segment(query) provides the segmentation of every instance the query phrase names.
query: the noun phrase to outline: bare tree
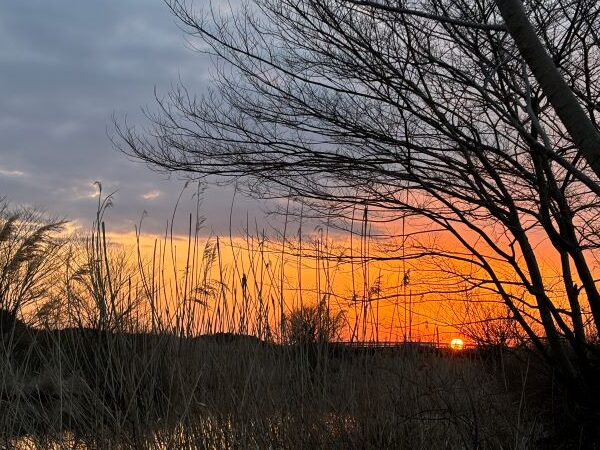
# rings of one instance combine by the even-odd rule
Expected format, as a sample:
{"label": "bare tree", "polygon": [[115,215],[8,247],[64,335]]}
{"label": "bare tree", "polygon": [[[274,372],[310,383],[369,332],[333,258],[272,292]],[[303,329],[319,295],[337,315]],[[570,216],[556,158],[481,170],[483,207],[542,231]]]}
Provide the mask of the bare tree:
{"label": "bare tree", "polygon": [[[160,113],[152,116],[154,127],[141,135],[125,125],[117,125],[122,150],[163,170],[185,172],[193,176],[247,177],[249,187],[257,196],[299,196],[317,212],[333,207],[340,216],[349,216],[359,204],[380,221],[397,221],[408,215],[422,217],[422,226],[453,239],[435,243],[402,239],[403,253],[390,254],[389,258],[433,258],[453,262],[457,276],[472,289],[489,292],[501,299],[537,350],[559,371],[589,429],[596,429],[600,412],[599,351],[589,338],[600,330],[600,297],[593,269],[599,240],[597,147],[600,61],[600,6],[595,0],[532,0],[516,15],[527,22],[514,25],[512,2],[485,0],[462,1],[422,0],[408,3],[331,0],[261,0],[230,15],[212,9],[197,13],[187,1],[170,0],[172,12],[217,60],[215,84],[205,95],[196,98],[181,85],[159,102]],[[545,80],[541,54],[529,54],[525,40],[537,38],[560,79]],[[573,95],[562,105],[564,88]],[[549,270],[547,261],[553,262],[556,273]],[[547,246],[544,254],[538,249],[541,242]]]}
{"label": "bare tree", "polygon": [[[520,55],[527,64],[561,121],[579,148],[582,154],[596,175],[600,176],[600,133],[579,103],[574,93],[561,75],[559,66],[548,52],[528,17],[521,0],[496,0],[495,3],[505,23],[484,23],[472,18],[467,19],[453,18],[448,14],[449,8],[441,2],[434,3],[436,14],[399,6],[395,6],[393,2],[380,2],[365,0],[348,0],[353,4],[365,6],[376,10],[428,18],[440,22],[470,28],[508,32],[514,40]],[[587,2],[576,2],[581,14],[586,11]],[[533,8],[540,7],[546,9],[542,2],[532,2]],[[563,12],[570,6],[567,2],[559,2]],[[460,10],[464,11],[464,6],[458,6]],[[591,38],[597,41],[597,35]]]}

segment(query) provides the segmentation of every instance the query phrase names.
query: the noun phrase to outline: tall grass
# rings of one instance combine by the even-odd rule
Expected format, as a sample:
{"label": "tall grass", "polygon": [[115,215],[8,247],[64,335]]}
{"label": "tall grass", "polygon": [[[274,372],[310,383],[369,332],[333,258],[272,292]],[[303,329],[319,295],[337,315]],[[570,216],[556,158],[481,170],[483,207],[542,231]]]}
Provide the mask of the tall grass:
{"label": "tall grass", "polygon": [[[290,281],[282,268],[290,244],[272,252],[263,233],[247,234],[241,249],[239,240],[202,239],[197,215],[190,215],[187,240],[178,240],[169,226],[162,240],[155,240],[150,258],[140,250],[141,226],[138,230],[138,248],[132,257],[108,242],[104,215],[112,198],[101,198],[91,234],[74,245],[62,247],[63,265],[47,287],[52,301],[30,302],[29,308],[15,309],[21,319],[3,319],[0,371],[0,441],[7,448],[42,448],[261,449],[354,448],[358,449],[473,448],[529,448],[546,433],[537,415],[522,398],[519,383],[509,385],[482,360],[408,347],[384,351],[316,342],[286,343],[285,317],[294,317],[287,304]],[[320,305],[330,305],[335,268],[322,261],[316,265],[326,279],[313,291],[293,290],[298,307],[310,296]],[[233,253],[229,265],[223,253],[227,250]],[[35,319],[36,328],[24,323]]]}

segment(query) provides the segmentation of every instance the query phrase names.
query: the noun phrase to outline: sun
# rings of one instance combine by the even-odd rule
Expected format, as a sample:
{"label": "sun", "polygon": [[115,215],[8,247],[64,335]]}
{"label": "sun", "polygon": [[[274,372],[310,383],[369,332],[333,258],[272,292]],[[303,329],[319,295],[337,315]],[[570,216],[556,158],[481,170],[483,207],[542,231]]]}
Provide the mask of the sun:
{"label": "sun", "polygon": [[462,350],[464,347],[464,342],[462,339],[458,338],[453,338],[450,343],[450,348],[453,350]]}

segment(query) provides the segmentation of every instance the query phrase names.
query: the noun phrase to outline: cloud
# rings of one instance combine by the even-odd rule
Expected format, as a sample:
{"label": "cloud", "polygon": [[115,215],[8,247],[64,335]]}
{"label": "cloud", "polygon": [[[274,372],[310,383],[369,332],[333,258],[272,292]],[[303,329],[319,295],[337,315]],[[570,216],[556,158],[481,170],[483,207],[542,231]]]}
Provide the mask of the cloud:
{"label": "cloud", "polygon": [[25,176],[25,173],[21,171],[17,170],[12,170],[4,168],[0,165],[0,176],[9,177],[21,177]]}
{"label": "cloud", "polygon": [[[143,220],[146,231],[161,233],[170,217],[184,182],[180,179],[152,173],[142,164],[130,161],[114,149],[107,136],[112,116],[127,117],[131,125],[147,124],[139,107],[154,108],[154,89],[164,95],[179,78],[194,92],[201,92],[205,85],[210,66],[209,57],[190,50],[180,28],[164,3],[144,0],[104,0],[100,2],[87,2],[79,0],[21,0],[4,2],[0,19],[0,72],[2,79],[2,95],[0,99],[0,197],[5,196],[13,203],[30,204],[81,224],[93,223],[97,206],[97,193],[89,180],[101,180],[104,194],[116,191],[113,208],[106,214],[112,231],[131,231],[146,209],[149,216]],[[227,232],[229,225],[229,209],[233,195],[230,189],[216,188],[210,191],[201,207],[201,213],[207,217],[206,228],[217,233]],[[181,229],[185,232],[187,222],[183,215],[195,211],[196,200],[190,190],[180,204]],[[231,220],[236,230],[246,223],[246,211],[258,211],[255,203],[243,201],[236,199],[241,205],[240,218]]]}
{"label": "cloud", "polygon": [[161,194],[161,192],[157,190],[152,190],[142,194],[142,198],[143,198],[146,200],[154,200],[158,198]]}
{"label": "cloud", "polygon": [[[5,196],[13,203],[32,204],[56,214],[84,223],[92,221],[97,203],[96,192],[88,180],[102,180],[107,193],[118,190],[116,201],[120,205],[111,211],[112,227],[126,228],[139,217],[144,206],[140,198],[140,186],[152,202],[155,214],[168,216],[182,183],[178,180],[161,178],[142,165],[131,162],[113,148],[107,136],[112,114],[127,115],[132,124],[144,121],[139,107],[154,104],[154,88],[165,93],[176,80],[176,73],[195,90],[199,89],[198,80],[204,76],[208,67],[207,59],[187,49],[183,34],[164,3],[141,0],[105,0],[101,2],[20,0],[3,5],[0,21],[0,69],[3,91],[0,101],[0,162],[0,197]],[[160,192],[160,196],[152,196],[152,191]]]}
{"label": "cloud", "polygon": [[84,185],[72,186],[71,191],[73,195],[73,200],[91,199],[99,198],[100,192],[97,186],[93,183],[85,183]]}

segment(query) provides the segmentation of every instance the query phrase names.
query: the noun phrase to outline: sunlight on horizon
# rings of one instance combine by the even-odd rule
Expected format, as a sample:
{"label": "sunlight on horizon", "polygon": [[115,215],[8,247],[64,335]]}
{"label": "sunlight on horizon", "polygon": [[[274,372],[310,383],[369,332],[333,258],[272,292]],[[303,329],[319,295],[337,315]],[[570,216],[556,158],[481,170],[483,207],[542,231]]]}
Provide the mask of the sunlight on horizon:
{"label": "sunlight on horizon", "polygon": [[456,351],[463,350],[465,345],[463,339],[457,338],[453,338],[450,342],[450,347],[451,349]]}

